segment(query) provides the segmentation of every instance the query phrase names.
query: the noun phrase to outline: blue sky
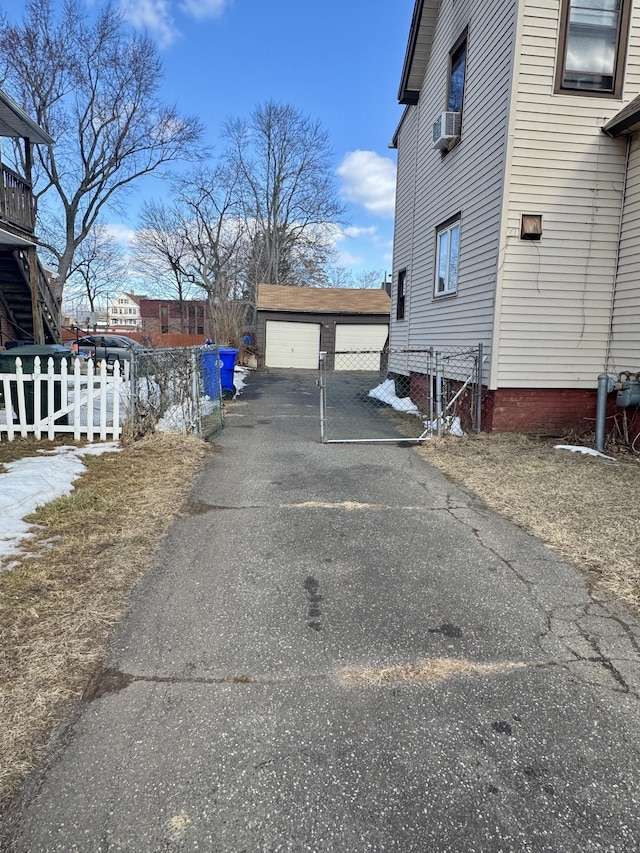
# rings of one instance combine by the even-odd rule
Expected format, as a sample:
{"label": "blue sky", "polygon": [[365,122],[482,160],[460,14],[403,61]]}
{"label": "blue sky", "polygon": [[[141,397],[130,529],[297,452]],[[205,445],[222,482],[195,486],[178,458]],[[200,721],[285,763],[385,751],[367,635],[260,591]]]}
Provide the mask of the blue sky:
{"label": "blue sky", "polygon": [[[144,28],[157,42],[166,71],[161,90],[166,101],[176,103],[181,112],[199,116],[207,128],[207,143],[218,147],[221,124],[230,116],[248,116],[254,107],[268,99],[289,103],[318,120],[328,132],[335,155],[336,181],[351,221],[338,245],[339,265],[353,268],[355,272],[373,269],[390,272],[396,153],[387,148],[402,113],[396,98],[414,0],[201,0],[120,0],[121,9],[133,27]],[[129,206],[125,218],[112,218],[111,224],[124,232],[135,227],[141,193],[128,199]],[[21,17],[21,5],[15,0],[1,4],[13,21]],[[143,194],[162,194],[157,182],[146,182]],[[96,7],[101,0],[87,0],[87,5]]]}

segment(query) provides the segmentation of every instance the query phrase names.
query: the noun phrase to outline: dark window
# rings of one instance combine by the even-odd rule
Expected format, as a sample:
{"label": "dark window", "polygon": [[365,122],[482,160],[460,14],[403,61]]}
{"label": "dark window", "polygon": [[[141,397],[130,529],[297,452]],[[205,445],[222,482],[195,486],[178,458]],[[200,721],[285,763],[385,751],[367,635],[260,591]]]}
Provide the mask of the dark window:
{"label": "dark window", "polygon": [[463,104],[467,50],[466,34],[453,50],[450,55],[450,63],[449,86],[447,104],[447,111],[462,112]]}
{"label": "dark window", "polygon": [[400,320],[404,319],[405,315],[406,281],[406,270],[401,270],[398,274],[396,300],[396,319]]}
{"label": "dark window", "polygon": [[167,305],[161,305],[160,308],[161,332],[163,334],[168,334],[169,330],[169,309]]}
{"label": "dark window", "polygon": [[556,87],[558,91],[620,96],[622,88],[624,65],[628,35],[629,14],[631,5],[630,0],[564,0],[563,5]]}

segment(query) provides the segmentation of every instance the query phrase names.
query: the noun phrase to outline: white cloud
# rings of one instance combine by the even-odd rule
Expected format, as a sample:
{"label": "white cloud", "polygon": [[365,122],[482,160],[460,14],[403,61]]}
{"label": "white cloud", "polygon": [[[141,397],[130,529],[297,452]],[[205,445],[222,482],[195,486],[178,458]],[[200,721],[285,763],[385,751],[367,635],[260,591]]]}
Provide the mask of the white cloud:
{"label": "white cloud", "polygon": [[179,34],[172,17],[168,0],[120,0],[120,8],[126,20],[134,27],[138,29],[146,29],[152,37],[156,39],[159,45],[163,47],[169,46]]}
{"label": "white cloud", "polygon": [[338,253],[337,261],[338,265],[346,267],[350,266],[359,265],[363,263],[364,259],[362,256],[355,255],[347,251],[342,251]]}
{"label": "white cloud", "polygon": [[136,232],[135,230],[121,223],[112,223],[103,225],[107,234],[124,247],[128,248],[134,239]]}
{"label": "white cloud", "polygon": [[180,4],[180,8],[184,13],[193,17],[198,20],[202,20],[206,18],[211,18],[220,16],[223,12],[228,4],[228,0],[183,0]]}
{"label": "white cloud", "polygon": [[345,228],[344,229],[342,235],[344,237],[355,239],[366,237],[374,238],[377,234],[378,230],[376,226],[362,227],[350,226]]}
{"label": "white cloud", "polygon": [[168,47],[181,35],[174,19],[174,7],[185,15],[197,20],[218,17],[222,14],[232,0],[182,0],[178,4],[171,0],[119,0],[120,8],[126,20],[134,27],[141,30],[146,30],[158,43],[162,47]]}
{"label": "white cloud", "polygon": [[347,201],[361,205],[370,212],[382,216],[389,217],[394,215],[395,199],[396,165],[391,159],[383,157],[372,151],[357,150],[346,154],[336,172],[342,180],[342,194]]}

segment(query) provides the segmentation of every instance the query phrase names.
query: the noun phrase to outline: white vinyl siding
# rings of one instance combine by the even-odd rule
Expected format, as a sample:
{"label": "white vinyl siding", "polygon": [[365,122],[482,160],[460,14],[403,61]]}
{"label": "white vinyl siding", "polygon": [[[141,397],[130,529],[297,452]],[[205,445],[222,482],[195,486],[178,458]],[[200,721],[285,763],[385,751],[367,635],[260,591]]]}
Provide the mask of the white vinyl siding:
{"label": "white vinyl siding", "polygon": [[[626,141],[608,138],[600,127],[638,93],[640,68],[630,49],[624,100],[553,93],[561,0],[525,0],[516,87],[517,108],[513,117],[509,167],[510,171],[496,327],[498,342],[491,387],[566,387],[595,388],[597,374],[604,369],[610,321],[625,168]],[[520,240],[520,218],[523,213],[542,214],[543,232],[540,243]],[[633,15],[631,39],[638,39],[638,13]]]}
{"label": "white vinyl siding", "polygon": [[266,321],[266,332],[265,363],[267,367],[282,368],[317,369],[319,361],[320,335],[320,324],[282,321]]}
{"label": "white vinyl siding", "polygon": [[611,374],[627,370],[634,372],[640,371],[640,176],[640,136],[636,135],[632,138],[630,151],[617,280],[612,323],[612,336],[607,369]]}
{"label": "white vinyl siding", "polygon": [[[394,277],[400,269],[407,268],[407,309],[405,325],[392,323],[391,346],[472,346],[481,341],[488,347],[491,341],[500,226],[516,4],[515,0],[443,0],[419,103],[410,109],[398,132],[398,176],[394,255]],[[467,27],[467,57],[462,131],[460,143],[444,156],[432,147],[432,124],[446,107],[450,52]],[[461,238],[457,293],[449,299],[434,296],[436,252],[436,228],[459,213],[461,217]]]}
{"label": "white vinyl siding", "polygon": [[[337,323],[335,331],[335,370],[378,370],[380,366],[380,351],[384,348],[388,335],[388,324],[345,324]],[[340,356],[341,352],[346,354]]]}

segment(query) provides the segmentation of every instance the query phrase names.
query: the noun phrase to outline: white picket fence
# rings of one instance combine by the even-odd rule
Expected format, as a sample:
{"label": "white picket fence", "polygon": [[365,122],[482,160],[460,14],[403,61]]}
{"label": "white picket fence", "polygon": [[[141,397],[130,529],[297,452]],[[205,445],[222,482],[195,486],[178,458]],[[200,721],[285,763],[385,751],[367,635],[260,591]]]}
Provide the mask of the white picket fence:
{"label": "white picket fence", "polygon": [[119,439],[131,404],[130,367],[128,360],[122,360],[122,374],[117,363],[111,369],[103,359],[97,371],[92,360],[72,359],[71,371],[66,358],[60,360],[58,373],[53,357],[48,359],[47,370],[43,372],[40,357],[35,356],[33,373],[24,373],[21,357],[16,357],[15,373],[0,373],[0,386],[2,393],[0,404],[0,440],[5,434],[10,442],[17,436],[25,438],[31,433],[38,439],[44,438],[53,439],[60,433],[72,434],[75,440],[86,438],[91,442],[96,438],[102,441]]}

